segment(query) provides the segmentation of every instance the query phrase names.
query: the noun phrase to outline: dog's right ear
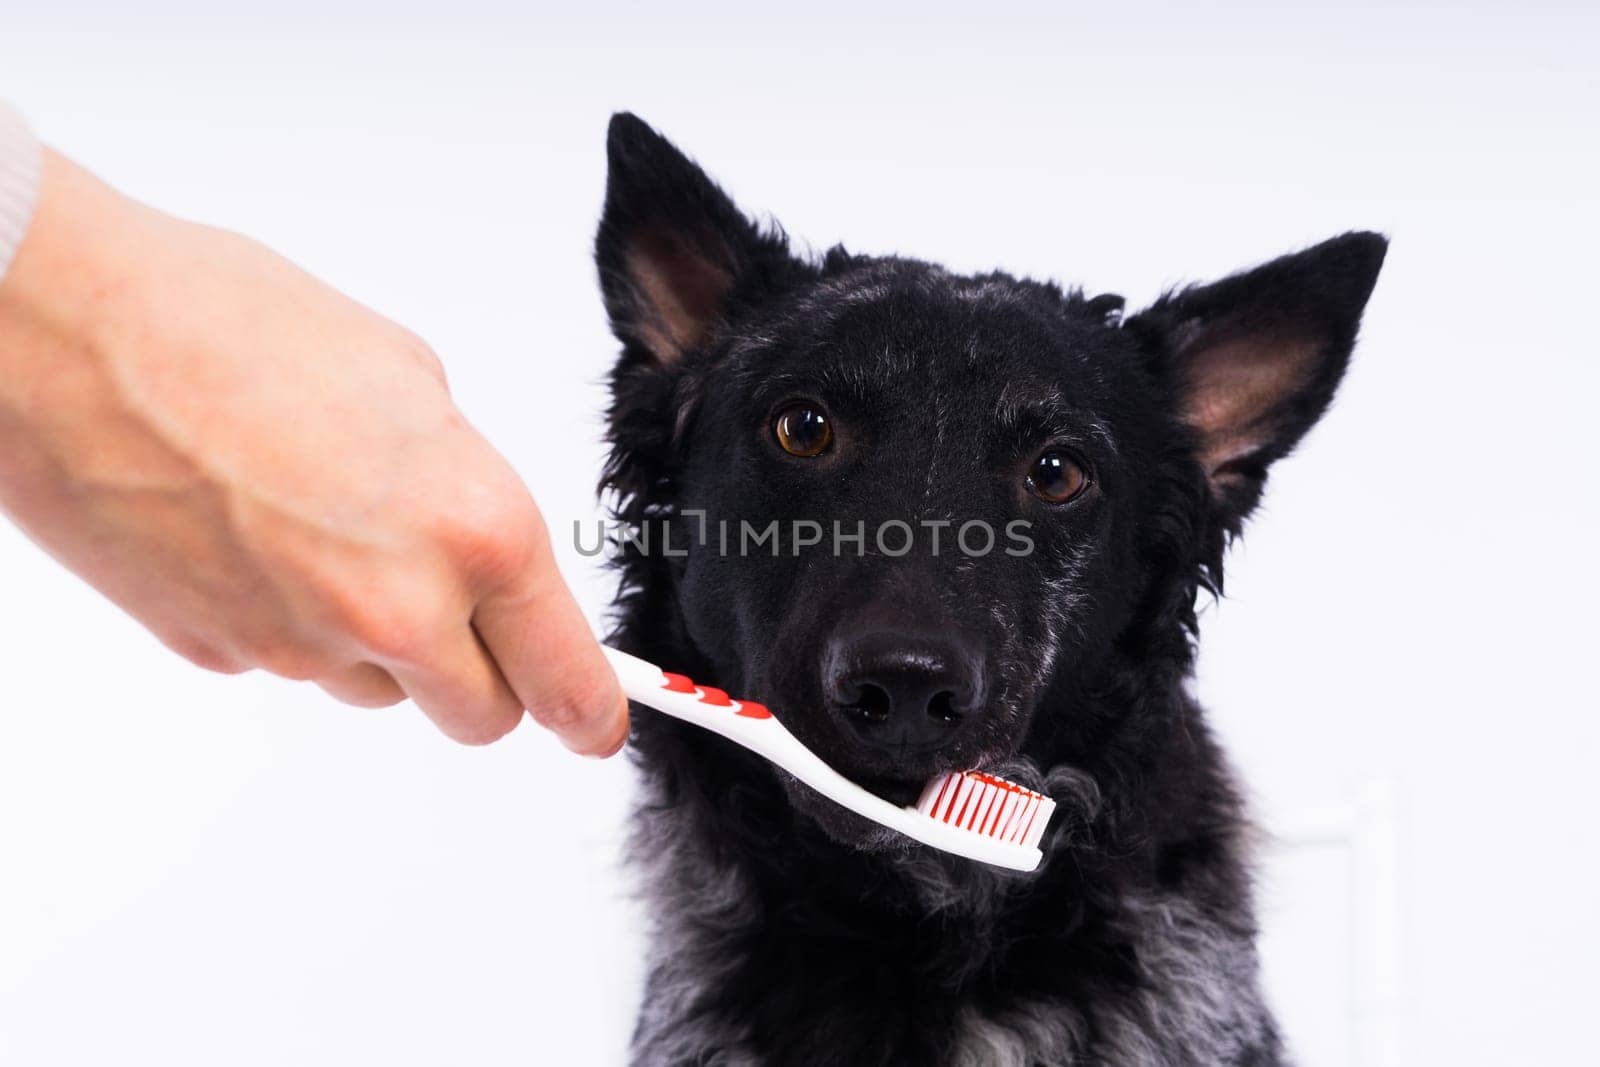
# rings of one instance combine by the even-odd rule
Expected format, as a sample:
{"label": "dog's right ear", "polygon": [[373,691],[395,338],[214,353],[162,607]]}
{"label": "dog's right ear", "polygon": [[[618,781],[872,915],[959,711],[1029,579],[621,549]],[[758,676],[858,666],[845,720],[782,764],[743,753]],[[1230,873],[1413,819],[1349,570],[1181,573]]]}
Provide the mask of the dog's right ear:
{"label": "dog's right ear", "polygon": [[754,296],[791,262],[782,236],[763,234],[699,168],[663,137],[632,113],[614,114],[607,132],[608,175],[604,210],[595,245],[603,296],[614,333],[625,345],[624,361],[642,359],[660,369],[671,369],[705,340],[739,303]]}

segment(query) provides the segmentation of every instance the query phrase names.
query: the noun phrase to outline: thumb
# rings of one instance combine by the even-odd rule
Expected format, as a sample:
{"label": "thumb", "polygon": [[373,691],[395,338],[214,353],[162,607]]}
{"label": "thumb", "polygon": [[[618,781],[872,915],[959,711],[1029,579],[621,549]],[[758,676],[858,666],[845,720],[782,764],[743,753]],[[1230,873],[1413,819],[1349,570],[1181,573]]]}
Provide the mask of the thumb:
{"label": "thumb", "polygon": [[560,575],[541,523],[523,568],[481,598],[473,615],[473,625],[516,697],[538,723],[553,731],[567,748],[584,755],[607,757],[622,749],[628,734],[628,706],[619,684],[574,597]]}

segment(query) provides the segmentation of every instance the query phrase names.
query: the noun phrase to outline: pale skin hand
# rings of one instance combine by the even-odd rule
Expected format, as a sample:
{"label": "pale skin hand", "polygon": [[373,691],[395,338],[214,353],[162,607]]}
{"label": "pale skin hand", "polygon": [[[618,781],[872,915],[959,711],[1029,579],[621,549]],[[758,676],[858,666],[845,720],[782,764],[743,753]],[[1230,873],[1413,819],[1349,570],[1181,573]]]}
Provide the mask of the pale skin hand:
{"label": "pale skin hand", "polygon": [[513,729],[527,710],[575,752],[607,756],[626,739],[627,705],[556,565],[542,517],[516,473],[455,409],[439,361],[423,342],[245,238],[175,219],[128,200],[58,155],[46,152],[40,207],[0,292],[0,507],[43,547],[139,620],[167,645],[202,667],[231,673],[253,668],[316,682],[343,702],[376,708],[410,697],[449,736],[465,743],[489,743]]}

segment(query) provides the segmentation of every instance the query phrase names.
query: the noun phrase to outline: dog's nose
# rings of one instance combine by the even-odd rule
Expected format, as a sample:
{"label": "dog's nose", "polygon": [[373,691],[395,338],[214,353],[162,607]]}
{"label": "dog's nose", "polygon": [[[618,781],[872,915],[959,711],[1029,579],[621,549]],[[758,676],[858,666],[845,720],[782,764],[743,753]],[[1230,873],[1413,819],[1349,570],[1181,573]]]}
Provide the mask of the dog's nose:
{"label": "dog's nose", "polygon": [[948,742],[977,709],[983,690],[981,671],[975,659],[947,640],[887,631],[837,638],[830,643],[824,670],[825,691],[834,708],[861,739],[874,746],[889,749],[929,749]]}

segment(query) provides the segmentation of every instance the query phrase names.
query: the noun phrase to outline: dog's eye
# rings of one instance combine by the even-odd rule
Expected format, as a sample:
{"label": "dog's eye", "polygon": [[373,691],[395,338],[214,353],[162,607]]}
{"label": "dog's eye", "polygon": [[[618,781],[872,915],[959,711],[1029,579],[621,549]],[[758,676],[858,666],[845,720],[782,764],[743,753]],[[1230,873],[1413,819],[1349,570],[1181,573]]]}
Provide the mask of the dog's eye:
{"label": "dog's eye", "polygon": [[778,414],[774,424],[774,434],[780,446],[791,455],[807,458],[817,456],[828,448],[832,440],[831,424],[826,414],[817,407],[806,402],[788,406]]}
{"label": "dog's eye", "polygon": [[1045,451],[1036,461],[1027,476],[1027,484],[1030,491],[1046,502],[1060,504],[1075,498],[1087,487],[1088,479],[1081,466],[1067,453],[1056,450]]}

